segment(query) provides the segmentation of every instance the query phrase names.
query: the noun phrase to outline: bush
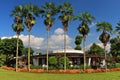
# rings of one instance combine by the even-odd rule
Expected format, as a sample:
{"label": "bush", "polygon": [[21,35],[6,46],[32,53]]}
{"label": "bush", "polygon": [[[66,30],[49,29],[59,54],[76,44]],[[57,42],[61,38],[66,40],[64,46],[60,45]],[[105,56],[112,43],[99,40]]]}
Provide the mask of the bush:
{"label": "bush", "polygon": [[41,69],[43,67],[41,66],[37,66],[31,65],[30,68],[33,69]]}
{"label": "bush", "polygon": [[106,67],[110,68],[115,68],[116,67],[115,63],[112,63]]}
{"label": "bush", "polygon": [[120,68],[120,63],[117,63],[115,64],[116,68]]}
{"label": "bush", "polygon": [[[84,65],[80,65],[79,68],[80,69],[84,69]],[[86,66],[86,69],[91,69],[91,66]]]}
{"label": "bush", "polygon": [[6,55],[0,53],[0,67],[3,66],[6,60]]}
{"label": "bush", "polygon": [[81,65],[75,65],[74,64],[73,69],[81,69],[80,66]]}
{"label": "bush", "polygon": [[[64,66],[64,61],[65,57],[61,57],[60,60],[61,67],[62,66]],[[66,67],[69,68],[69,63],[70,61],[68,57],[66,57]]]}
{"label": "bush", "polygon": [[56,69],[57,65],[57,58],[55,56],[51,56],[49,59],[49,65],[51,65],[47,68],[51,69],[49,70]]}
{"label": "bush", "polygon": [[52,65],[56,65],[57,63],[57,58],[54,56],[53,56],[49,58],[49,64]]}
{"label": "bush", "polygon": [[51,70],[55,70],[57,68],[54,66],[49,66],[48,69]]}
{"label": "bush", "polygon": [[110,68],[120,68],[120,63],[112,63],[107,67]]}
{"label": "bush", "polygon": [[61,65],[57,68],[60,69],[64,69],[64,67],[65,66]]}

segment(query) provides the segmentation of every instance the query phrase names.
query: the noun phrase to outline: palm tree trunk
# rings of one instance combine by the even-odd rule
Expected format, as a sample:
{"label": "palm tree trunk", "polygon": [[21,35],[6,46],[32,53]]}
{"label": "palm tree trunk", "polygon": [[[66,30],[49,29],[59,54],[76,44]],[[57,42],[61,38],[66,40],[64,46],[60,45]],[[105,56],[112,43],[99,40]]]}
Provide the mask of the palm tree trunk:
{"label": "palm tree trunk", "polygon": [[83,42],[83,45],[84,49],[83,47],[84,57],[84,69],[83,69],[85,72],[86,68],[86,51],[85,53],[86,49],[86,37],[84,36],[83,40],[84,38]]}
{"label": "palm tree trunk", "polygon": [[28,71],[30,71],[30,31],[28,31]]}
{"label": "palm tree trunk", "polygon": [[47,43],[46,47],[47,49],[46,54],[46,58],[47,70],[48,72],[48,66],[49,68],[48,63],[48,53],[49,49],[48,51],[49,47],[49,30],[47,30]]}
{"label": "palm tree trunk", "polygon": [[66,72],[66,31],[64,29],[64,72]]}
{"label": "palm tree trunk", "polygon": [[106,56],[106,46],[104,46],[105,56],[105,70],[107,73],[107,67]]}
{"label": "palm tree trunk", "polygon": [[19,35],[17,35],[17,44],[16,55],[16,71],[17,73],[18,65],[18,47],[19,39]]}

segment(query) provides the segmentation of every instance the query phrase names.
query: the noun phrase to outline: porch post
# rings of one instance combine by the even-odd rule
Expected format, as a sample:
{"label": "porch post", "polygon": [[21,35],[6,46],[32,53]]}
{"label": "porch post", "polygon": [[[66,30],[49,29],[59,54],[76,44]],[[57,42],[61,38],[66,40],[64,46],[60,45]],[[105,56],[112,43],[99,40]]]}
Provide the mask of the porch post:
{"label": "porch post", "polygon": [[89,58],[88,62],[88,66],[92,65],[91,64],[91,58]]}

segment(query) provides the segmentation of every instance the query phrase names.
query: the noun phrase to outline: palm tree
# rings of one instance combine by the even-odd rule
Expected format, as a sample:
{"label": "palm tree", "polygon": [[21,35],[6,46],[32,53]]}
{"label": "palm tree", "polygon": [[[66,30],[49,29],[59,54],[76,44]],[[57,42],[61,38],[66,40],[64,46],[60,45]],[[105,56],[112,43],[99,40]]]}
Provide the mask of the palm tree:
{"label": "palm tree", "polygon": [[16,6],[12,12],[11,16],[14,16],[15,17],[14,22],[16,24],[12,24],[12,27],[15,32],[16,32],[17,36],[17,44],[16,47],[17,45],[16,54],[16,72],[18,68],[18,48],[19,44],[18,46],[19,41],[19,37],[20,33],[24,30],[23,20],[22,15],[22,6]]}
{"label": "palm tree", "polygon": [[117,35],[120,36],[120,20],[117,24],[115,31],[115,34],[119,34]]}
{"label": "palm tree", "polygon": [[110,38],[110,34],[108,33],[112,33],[110,32],[114,29],[112,29],[112,25],[110,23],[103,21],[104,22],[99,22],[96,24],[97,28],[97,31],[102,31],[102,33],[99,37],[99,40],[103,43],[105,54],[105,69],[107,69],[106,58],[106,46]]}
{"label": "palm tree", "polygon": [[50,29],[54,23],[55,19],[54,16],[55,16],[57,12],[57,8],[55,4],[53,3],[46,3],[46,4],[42,6],[42,9],[44,13],[43,12],[43,17],[45,17],[44,23],[46,27],[47,33],[47,47],[46,45],[47,49],[46,52],[47,56],[46,57],[47,69],[48,71],[48,53],[49,49],[48,51],[49,47],[49,35]]}
{"label": "palm tree", "polygon": [[63,4],[59,5],[59,8],[58,8],[61,14],[61,16],[59,16],[60,21],[61,20],[64,30],[64,69],[66,72],[66,33],[68,30],[68,24],[71,20],[73,15],[73,9],[71,4],[69,3],[64,2]]}
{"label": "palm tree", "polygon": [[81,25],[79,25],[78,30],[81,35],[82,33],[83,39],[83,45],[84,49],[83,47],[84,57],[84,71],[86,68],[86,52],[85,54],[86,48],[85,50],[86,46],[86,37],[88,34],[90,30],[88,24],[88,23],[91,24],[93,19],[95,18],[90,14],[87,12],[83,12],[79,14],[81,15],[80,16],[76,16],[76,18],[78,18],[80,22],[81,20]]}
{"label": "palm tree", "polygon": [[30,71],[30,32],[32,28],[35,24],[36,22],[36,18],[34,17],[39,17],[40,11],[39,7],[31,4],[24,4],[23,7],[23,14],[25,21],[25,25],[27,26],[28,30],[28,36],[29,34],[28,41],[28,71]]}

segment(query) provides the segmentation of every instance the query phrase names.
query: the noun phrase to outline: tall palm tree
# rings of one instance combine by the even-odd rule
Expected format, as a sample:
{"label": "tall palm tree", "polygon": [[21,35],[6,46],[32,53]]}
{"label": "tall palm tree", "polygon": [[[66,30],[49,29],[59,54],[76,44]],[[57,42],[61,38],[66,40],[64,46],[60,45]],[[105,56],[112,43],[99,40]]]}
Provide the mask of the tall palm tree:
{"label": "tall palm tree", "polygon": [[14,19],[14,23],[16,24],[12,24],[12,27],[15,32],[16,32],[17,36],[17,44],[16,47],[17,45],[16,52],[16,72],[18,68],[18,48],[19,44],[18,46],[19,42],[19,37],[20,33],[24,30],[23,20],[22,15],[22,6],[16,6],[12,12],[11,16],[12,16],[16,17]]}
{"label": "tall palm tree", "polygon": [[47,47],[46,52],[47,56],[46,57],[47,71],[48,69],[48,58],[49,44],[49,35],[50,29],[54,23],[55,19],[54,16],[55,16],[57,12],[57,8],[55,4],[53,3],[46,3],[46,4],[42,6],[42,9],[44,13],[43,14],[44,19],[45,17],[44,23],[46,27],[47,33],[47,44],[46,48]]}
{"label": "tall palm tree", "polygon": [[120,20],[117,24],[116,28],[114,32],[115,32],[115,34],[119,35],[117,36],[119,41],[120,41]]}
{"label": "tall palm tree", "polygon": [[83,47],[84,57],[84,71],[86,68],[86,52],[85,54],[86,48],[86,37],[90,31],[88,24],[91,24],[93,22],[91,21],[95,19],[92,15],[87,12],[83,12],[79,14],[81,15],[80,16],[76,16],[77,20],[78,18],[80,22],[81,20],[81,25],[79,25],[78,30],[81,35],[82,33],[83,39],[83,46],[84,48]]}
{"label": "tall palm tree", "polygon": [[119,35],[120,37],[120,20],[117,24],[115,31],[115,33]]}
{"label": "tall palm tree", "polygon": [[69,3],[64,2],[63,4],[59,5],[59,8],[58,8],[61,14],[59,17],[60,21],[61,20],[64,30],[64,69],[66,72],[66,33],[68,30],[68,24],[71,20],[73,15],[73,9],[71,4]]}
{"label": "tall palm tree", "polygon": [[103,43],[105,54],[105,69],[107,69],[106,58],[106,46],[110,38],[110,34],[113,29],[112,30],[112,25],[110,23],[103,21],[104,22],[99,22],[95,25],[97,26],[97,31],[102,31],[102,33],[99,37],[99,40]]}
{"label": "tall palm tree", "polygon": [[28,30],[28,36],[29,34],[28,41],[28,71],[30,71],[30,32],[32,28],[35,24],[36,22],[36,18],[34,17],[39,17],[40,11],[39,7],[32,4],[24,4],[23,7],[23,14],[25,21],[25,25],[27,26]]}

